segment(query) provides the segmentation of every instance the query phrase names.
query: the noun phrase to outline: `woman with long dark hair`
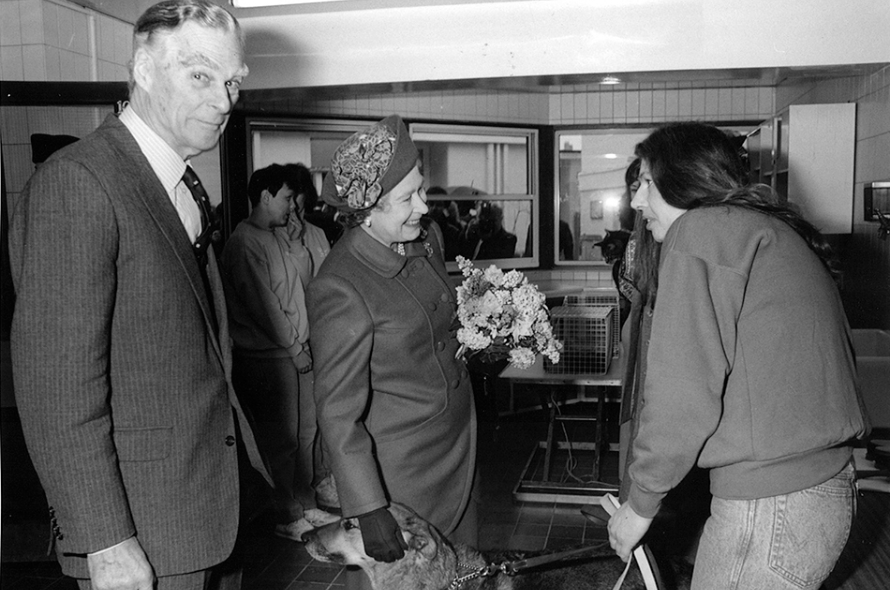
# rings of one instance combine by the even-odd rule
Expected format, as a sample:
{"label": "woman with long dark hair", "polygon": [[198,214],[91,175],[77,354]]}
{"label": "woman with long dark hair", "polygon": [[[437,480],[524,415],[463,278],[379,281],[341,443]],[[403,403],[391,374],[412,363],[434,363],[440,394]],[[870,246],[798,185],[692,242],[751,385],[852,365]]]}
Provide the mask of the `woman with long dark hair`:
{"label": "woman with long dark hair", "polygon": [[645,399],[634,444],[627,500],[609,522],[610,543],[624,560],[648,529],[665,495],[696,465],[710,470],[711,510],[696,557],[692,589],[817,588],[832,570],[849,534],[855,501],[852,444],[868,430],[857,388],[850,331],[833,277],[836,267],[829,246],[814,227],[777,201],[769,187],[747,185],[747,172],[732,141],[717,128],[697,123],[675,123],[656,130],[635,150],[641,159],[640,186],[632,201],[655,240],[661,244],[657,294],[646,360]]}

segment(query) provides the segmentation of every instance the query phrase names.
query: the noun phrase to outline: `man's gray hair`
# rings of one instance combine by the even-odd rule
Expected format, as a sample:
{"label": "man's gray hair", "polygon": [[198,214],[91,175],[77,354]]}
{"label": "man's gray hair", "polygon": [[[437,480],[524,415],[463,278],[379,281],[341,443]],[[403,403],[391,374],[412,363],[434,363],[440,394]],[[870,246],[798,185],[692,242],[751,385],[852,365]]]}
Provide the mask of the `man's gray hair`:
{"label": "man's gray hair", "polygon": [[[239,40],[243,52],[244,45],[244,34],[238,22],[232,14],[222,7],[208,0],[165,0],[150,7],[140,16],[135,25],[133,36],[133,51],[134,55],[139,48],[152,46],[158,34],[169,33],[189,21],[208,27],[234,32]],[[129,89],[132,93],[134,83],[131,59]]]}

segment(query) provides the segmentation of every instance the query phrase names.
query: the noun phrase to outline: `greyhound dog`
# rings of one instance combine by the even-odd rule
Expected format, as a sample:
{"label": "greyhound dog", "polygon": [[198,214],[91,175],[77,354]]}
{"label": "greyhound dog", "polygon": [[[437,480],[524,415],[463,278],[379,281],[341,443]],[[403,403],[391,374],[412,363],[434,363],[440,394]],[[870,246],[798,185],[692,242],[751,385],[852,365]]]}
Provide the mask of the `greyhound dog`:
{"label": "greyhound dog", "polygon": [[[303,537],[309,554],[319,561],[359,567],[369,576],[373,590],[612,590],[626,566],[606,544],[592,556],[575,561],[550,564],[510,576],[496,565],[517,562],[543,553],[510,552],[486,554],[465,545],[453,545],[435,528],[406,506],[393,503],[389,509],[399,526],[408,547],[403,558],[391,563],[378,562],[365,553],[357,519],[342,519],[306,533]],[[621,590],[645,590],[643,579],[635,567],[631,567]],[[689,588],[689,572],[683,572],[677,579],[679,588]]]}

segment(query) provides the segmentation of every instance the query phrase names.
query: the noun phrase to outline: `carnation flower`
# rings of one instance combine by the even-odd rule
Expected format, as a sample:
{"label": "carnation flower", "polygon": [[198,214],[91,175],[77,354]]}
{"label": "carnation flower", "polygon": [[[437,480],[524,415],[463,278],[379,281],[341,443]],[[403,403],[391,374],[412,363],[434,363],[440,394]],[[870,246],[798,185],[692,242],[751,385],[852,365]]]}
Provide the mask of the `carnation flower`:
{"label": "carnation flower", "polygon": [[506,359],[515,367],[525,369],[533,365],[538,354],[546,355],[554,364],[559,362],[562,343],[553,338],[545,297],[521,272],[514,270],[505,273],[494,264],[483,270],[475,268],[472,262],[459,255],[456,260],[465,279],[457,289],[458,310],[457,316],[461,326],[456,335],[461,345],[457,355],[467,357],[478,354],[490,361]]}

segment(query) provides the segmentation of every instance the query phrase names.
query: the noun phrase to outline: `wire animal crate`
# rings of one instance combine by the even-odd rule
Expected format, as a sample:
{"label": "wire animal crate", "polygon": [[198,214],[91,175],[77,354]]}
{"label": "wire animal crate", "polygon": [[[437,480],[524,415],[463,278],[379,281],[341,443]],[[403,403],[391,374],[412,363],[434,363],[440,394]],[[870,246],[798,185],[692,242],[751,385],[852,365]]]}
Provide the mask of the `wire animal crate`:
{"label": "wire animal crate", "polygon": [[554,373],[603,374],[608,371],[612,357],[612,334],[611,323],[614,312],[610,306],[558,306],[551,311],[551,322],[555,338],[564,343],[559,363],[553,364],[546,356],[544,360],[545,372]]}
{"label": "wire animal crate", "polygon": [[569,295],[564,298],[564,306],[580,306],[584,307],[595,306],[610,306],[613,310],[611,325],[612,358],[618,357],[620,353],[620,333],[621,329],[620,322],[620,298],[617,289],[603,288],[598,288],[594,289],[585,289],[580,295]]}

